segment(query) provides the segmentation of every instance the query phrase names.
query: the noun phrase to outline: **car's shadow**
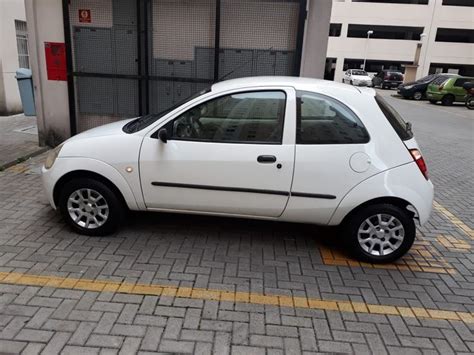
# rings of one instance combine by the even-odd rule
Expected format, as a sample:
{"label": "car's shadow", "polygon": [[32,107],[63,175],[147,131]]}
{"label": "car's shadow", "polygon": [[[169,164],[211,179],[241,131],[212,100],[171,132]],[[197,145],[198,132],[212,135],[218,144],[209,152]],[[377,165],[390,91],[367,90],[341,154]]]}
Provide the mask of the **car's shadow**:
{"label": "car's shadow", "polygon": [[343,237],[340,233],[340,228],[294,223],[236,218],[183,214],[148,212],[136,212],[130,211],[126,221],[121,227],[117,235],[121,237],[138,232],[158,236],[168,236],[172,235],[190,238],[201,238],[204,243],[208,238],[215,239],[221,239],[231,244],[242,242],[260,245],[267,245],[295,243],[300,248],[308,248],[315,252],[321,247],[326,247],[347,255],[347,251],[343,242]]}

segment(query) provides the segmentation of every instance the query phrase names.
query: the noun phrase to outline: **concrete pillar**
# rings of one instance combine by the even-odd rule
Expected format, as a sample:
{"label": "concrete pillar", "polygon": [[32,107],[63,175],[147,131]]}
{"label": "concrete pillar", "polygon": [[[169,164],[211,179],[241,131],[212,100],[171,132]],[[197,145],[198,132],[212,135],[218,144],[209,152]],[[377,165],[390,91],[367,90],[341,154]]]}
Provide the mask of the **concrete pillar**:
{"label": "concrete pillar", "polygon": [[300,75],[304,77],[319,78],[323,79],[325,66],[330,21],[332,5],[332,0],[308,0],[308,11],[305,29]]}
{"label": "concrete pillar", "polygon": [[67,81],[52,81],[47,78],[45,51],[45,42],[64,42],[64,35],[62,5],[62,0],[25,0],[25,7],[28,26],[30,64],[33,75],[36,108],[38,124],[39,139],[40,145],[47,145],[54,146],[66,139],[70,136],[69,110]]}

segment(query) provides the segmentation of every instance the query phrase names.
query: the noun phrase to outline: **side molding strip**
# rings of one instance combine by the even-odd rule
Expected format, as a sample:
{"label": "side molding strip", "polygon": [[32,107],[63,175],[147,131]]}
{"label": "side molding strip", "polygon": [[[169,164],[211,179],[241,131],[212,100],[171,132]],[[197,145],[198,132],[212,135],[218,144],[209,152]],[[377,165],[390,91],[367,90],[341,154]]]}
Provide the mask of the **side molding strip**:
{"label": "side molding strip", "polygon": [[[205,190],[218,191],[239,192],[250,193],[267,194],[285,196],[290,196],[289,192],[273,190],[257,189],[252,189],[233,187],[212,186],[208,185],[183,184],[179,183],[159,182],[152,182],[152,186],[168,187]],[[308,198],[329,199],[336,199],[336,196],[332,195],[322,194],[314,194],[308,193],[292,192],[291,196]]]}
{"label": "side molding strip", "polygon": [[248,193],[269,194],[273,195],[290,196],[289,192],[272,190],[256,189],[252,189],[232,187],[228,187],[214,186],[205,185],[183,184],[178,183],[158,182],[152,182],[152,186],[170,187],[181,188],[194,189],[209,190],[218,191],[241,192]]}

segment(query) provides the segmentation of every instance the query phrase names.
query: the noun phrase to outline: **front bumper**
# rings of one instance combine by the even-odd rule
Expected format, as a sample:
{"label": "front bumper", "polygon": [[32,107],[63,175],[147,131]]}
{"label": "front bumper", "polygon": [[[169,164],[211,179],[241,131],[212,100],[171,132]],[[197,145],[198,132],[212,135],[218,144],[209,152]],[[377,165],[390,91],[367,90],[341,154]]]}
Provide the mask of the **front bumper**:
{"label": "front bumper", "polygon": [[409,89],[402,88],[404,87],[399,87],[397,91],[398,93],[399,94],[406,97],[411,97],[413,96],[415,91],[417,91],[413,88]]}
{"label": "front bumper", "polygon": [[55,205],[54,196],[54,188],[56,181],[57,180],[53,178],[52,173],[52,168],[50,169],[46,169],[43,164],[42,170],[41,168],[42,176],[43,190],[50,204],[53,209],[57,209],[57,206]]}
{"label": "front bumper", "polygon": [[443,94],[430,92],[427,92],[426,95],[427,99],[430,100],[441,100],[443,96]]}
{"label": "front bumper", "polygon": [[353,82],[355,86],[365,86],[369,87],[372,86],[372,81],[359,81],[357,80]]}
{"label": "front bumper", "polygon": [[383,84],[384,86],[394,88],[398,88],[402,83],[402,81],[384,81]]}

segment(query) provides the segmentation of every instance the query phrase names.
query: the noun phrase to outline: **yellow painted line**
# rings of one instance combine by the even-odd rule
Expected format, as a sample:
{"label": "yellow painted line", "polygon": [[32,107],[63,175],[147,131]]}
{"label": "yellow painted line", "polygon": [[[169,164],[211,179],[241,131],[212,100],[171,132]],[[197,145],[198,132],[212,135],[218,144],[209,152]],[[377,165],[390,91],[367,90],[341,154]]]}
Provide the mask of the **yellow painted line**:
{"label": "yellow painted line", "polygon": [[444,215],[451,223],[457,227],[465,234],[472,239],[474,239],[474,230],[468,226],[458,218],[446,208],[437,202],[435,200],[433,205],[435,209],[435,210]]}
{"label": "yellow painted line", "polygon": [[65,278],[53,276],[35,275],[19,273],[0,272],[0,284],[9,284],[72,289],[87,291],[108,292],[161,296],[169,296],[205,300],[214,300],[269,305],[296,308],[305,308],[340,312],[391,315],[397,315],[408,318],[423,318],[443,320],[458,320],[467,323],[474,323],[474,314],[469,312],[460,312],[445,310],[427,309],[419,307],[401,307],[397,306],[369,304],[362,302],[357,302],[319,299],[293,296],[273,295],[243,292],[233,292],[227,291],[153,284],[138,284],[101,280],[96,280]]}

